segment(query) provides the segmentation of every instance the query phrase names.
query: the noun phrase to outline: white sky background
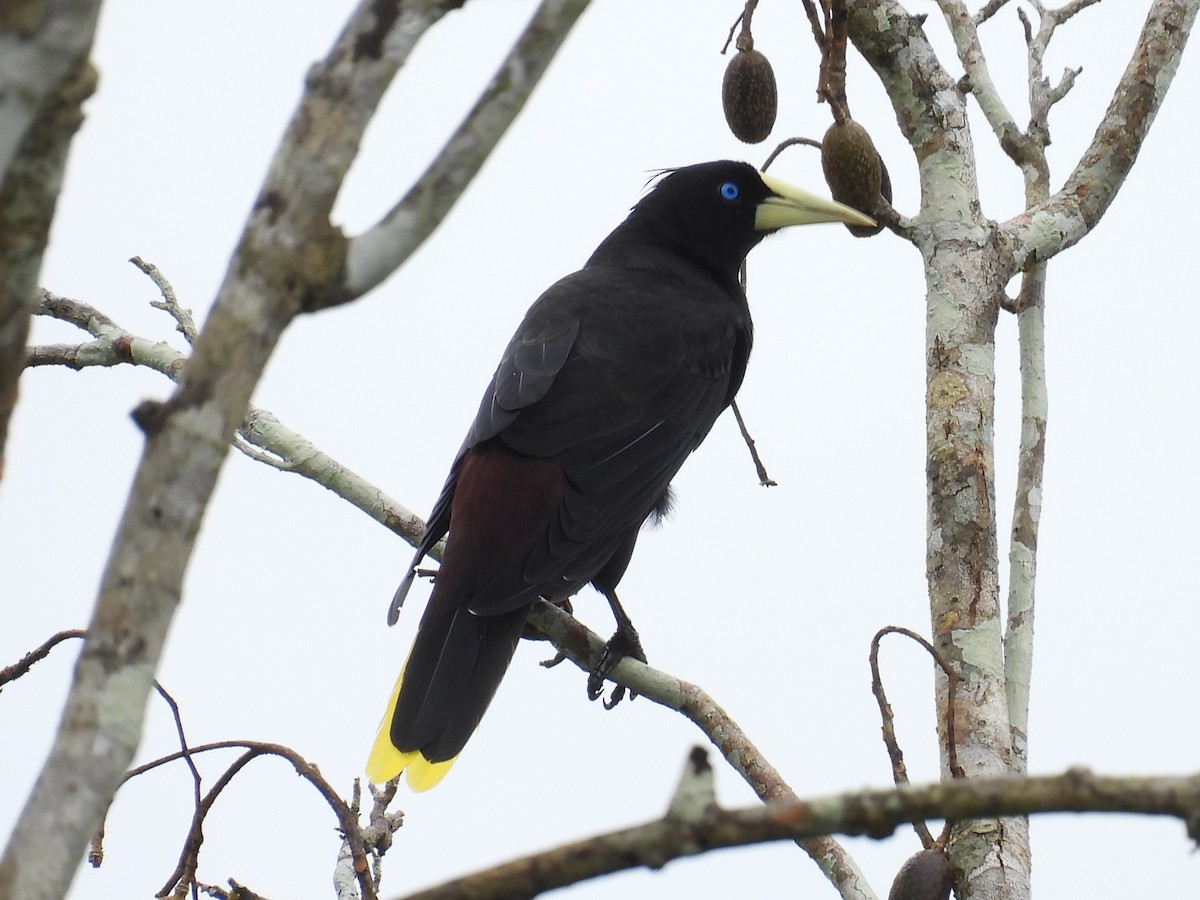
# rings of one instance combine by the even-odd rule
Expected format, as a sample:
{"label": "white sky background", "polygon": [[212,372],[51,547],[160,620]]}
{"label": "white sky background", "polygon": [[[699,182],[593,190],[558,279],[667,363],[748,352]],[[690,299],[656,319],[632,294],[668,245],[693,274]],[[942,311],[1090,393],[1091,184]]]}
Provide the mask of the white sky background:
{"label": "white sky background", "polygon": [[[678,478],[679,510],[663,530],[644,536],[621,590],[654,665],[703,685],[736,718],[802,797],[891,783],[865,660],[872,633],[890,623],[929,632],[924,573],[923,281],[917,252],[891,234],[857,241],[838,225],[785,231],[752,253],[749,280],[758,340],[740,401],[777,488],[760,488],[731,417],[724,417]],[[286,333],[254,401],[421,514],[428,512],[501,350],[526,307],[553,280],[577,267],[637,198],[650,169],[730,156],[760,163],[777,138],[824,133],[830,113],[813,102],[816,56],[799,4],[767,0],[755,16],[757,45],[773,61],[781,89],[781,116],[769,144],[748,149],[727,134],[720,111],[721,47],[740,2],[603,2],[587,12],[520,119],[440,231],[402,271],[359,303],[302,320]],[[1195,167],[1200,80],[1192,46],[1135,169],[1099,229],[1051,265],[1047,315],[1050,416],[1040,556],[1030,769],[1047,774],[1079,763],[1110,774],[1196,771],[1197,477]],[[139,335],[179,342],[150,282],[125,261],[136,253],[159,266],[202,320],[310,62],[325,53],[352,2],[175,4],[110,2],[95,50],[102,81],[75,146],[41,282],[53,291],[90,302]],[[191,743],[250,738],[290,744],[349,794],[429,589],[416,589],[397,629],[385,628],[385,610],[411,550],[333,494],[233,453],[206,518],[159,676],[180,705]],[[584,675],[571,666],[540,670],[545,646],[522,646],[489,714],[449,778],[432,793],[399,798],[408,818],[384,864],[387,897],[538,849],[661,815],[690,746],[704,738],[683,718],[641,699],[608,713],[585,699]],[[127,413],[140,399],[170,394],[160,375],[125,369],[28,371],[12,431],[0,504],[0,568],[8,613],[0,637],[0,665],[12,662],[58,629],[84,627],[142,442]],[[403,72],[376,119],[337,211],[351,234],[369,226],[406,189],[466,110],[530,14],[532,2],[492,0],[446,16]],[[332,812],[282,760],[256,760],[225,791],[208,820],[199,876],[211,884],[232,877],[269,897],[326,897],[338,844]],[[1200,866],[1178,821],[1057,815],[1034,819],[1034,886],[1039,896],[1195,898]],[[79,871],[72,898],[151,897],[172,870],[191,814],[191,778],[179,763],[122,787],[108,821],[104,867]],[[790,844],[773,844],[608,878],[562,892],[573,897],[832,897],[816,867]],[[1046,61],[1048,75],[1082,64],[1078,86],[1052,114],[1055,187],[1085,148],[1127,59],[1149,3],[1107,0],[1061,30]],[[66,646],[0,695],[0,835],[9,831],[51,742],[77,648]],[[937,778],[930,664],[916,647],[885,643],[885,675],[913,780]],[[915,166],[877,82],[855,55],[848,82],[853,110],[885,152],[902,212],[916,213]],[[998,499],[1002,536],[1008,533],[1019,409],[1015,321],[1002,313],[998,339]],[[1023,44],[1014,9],[1005,9],[983,32],[994,75],[1019,120],[1026,118]],[[1022,207],[1021,181],[980,119],[975,128],[986,214],[1002,220]],[[889,841],[846,841],[881,896],[918,840],[905,828]],[[177,749],[168,710],[153,698],[140,762]],[[775,164],[774,173],[824,193],[816,152],[796,148]],[[756,802],[734,772],[718,767],[719,800],[729,806]],[[612,630],[603,600],[585,591],[576,610],[598,632]],[[909,0],[941,47],[950,45],[933,3]],[[35,341],[82,339],[83,333],[39,321]],[[201,761],[209,785],[235,755]]]}

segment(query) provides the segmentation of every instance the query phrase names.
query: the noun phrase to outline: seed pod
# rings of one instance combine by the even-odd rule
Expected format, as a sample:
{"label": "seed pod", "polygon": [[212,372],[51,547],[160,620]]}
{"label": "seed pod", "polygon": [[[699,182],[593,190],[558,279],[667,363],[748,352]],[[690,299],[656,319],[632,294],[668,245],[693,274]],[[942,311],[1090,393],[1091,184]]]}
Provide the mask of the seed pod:
{"label": "seed pod", "polygon": [[888,896],[888,900],[948,900],[954,881],[954,870],[943,853],[929,848],[919,852],[908,859],[898,873]]}
{"label": "seed pod", "polygon": [[[871,216],[879,206],[881,197],[890,203],[892,196],[891,182],[887,170],[866,129],[848,117],[843,123],[833,123],[822,140],[822,165],[827,184],[834,199]],[[846,225],[855,237],[873,236],[882,230],[883,225],[869,226]]]}
{"label": "seed pod", "polygon": [[735,137],[746,143],[754,144],[763,141],[770,133],[777,117],[778,101],[775,77],[770,63],[762,53],[754,49],[750,41],[746,49],[740,48],[728,64],[723,78],[722,99],[726,121]]}

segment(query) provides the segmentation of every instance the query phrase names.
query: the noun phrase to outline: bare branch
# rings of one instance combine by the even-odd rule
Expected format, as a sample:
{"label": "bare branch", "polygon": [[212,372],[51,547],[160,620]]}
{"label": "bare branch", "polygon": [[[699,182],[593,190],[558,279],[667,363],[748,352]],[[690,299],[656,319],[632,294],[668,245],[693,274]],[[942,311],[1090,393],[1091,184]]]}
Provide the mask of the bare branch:
{"label": "bare branch", "polygon": [[505,864],[407,896],[402,900],[463,900],[480,897],[496,900],[526,897],[593,877],[638,867],[660,868],[670,861],[714,849],[787,839],[804,841],[819,835],[839,834],[887,837],[898,825],[923,819],[950,818],[961,820],[1057,811],[1137,812],[1178,817],[1186,823],[1193,838],[1200,836],[1200,776],[1148,778],[1103,777],[1072,769],[1062,775],[1033,778],[972,779],[885,791],[866,791],[804,801],[777,801],[761,807],[726,810],[714,806],[702,821],[679,822],[668,816],[645,824],[595,836]]}
{"label": "bare branch", "polygon": [[823,53],[826,39],[824,22],[816,7],[814,0],[802,0],[802,4],[809,22],[813,37],[819,51]]}
{"label": "bare branch", "polygon": [[100,7],[100,0],[58,0],[50,3],[16,0],[5,5],[5,15],[0,24],[0,56],[6,61],[0,72],[0,184],[7,181],[11,164],[20,152],[20,146],[46,108],[46,101],[84,65],[90,51]]}
{"label": "bare branch", "polygon": [[98,0],[43,2],[18,1],[5,4],[0,19],[0,163],[0,480],[4,474],[4,455],[9,421],[17,398],[17,388],[31,316],[36,305],[38,277],[63,178],[69,146],[82,121],[81,103],[95,90],[96,72],[88,61],[99,5]]}
{"label": "bare branch", "polygon": [[[926,279],[926,479],[927,520],[926,565],[933,643],[960,680],[962,693],[972,697],[972,715],[961,719],[954,740],[959,760],[974,777],[999,777],[1011,773],[1011,738],[1003,679],[993,443],[995,406],[992,367],[997,299],[1012,273],[996,261],[993,227],[980,208],[975,155],[964,94],[937,59],[921,29],[899,5],[885,0],[864,0],[850,6],[850,35],[888,90],[900,127],[915,151],[922,193],[921,226],[911,232],[924,260]],[[948,850],[953,864],[968,874],[963,888],[968,896],[1024,896],[1029,890],[1029,844],[1025,822],[980,821],[956,828]],[[935,681],[940,747],[949,747],[951,737],[945,731],[950,699],[947,680],[939,670]]]}
{"label": "bare branch", "polygon": [[531,21],[468,116],[412,189],[378,224],[350,241],[346,257],[345,292],[326,300],[340,302],[360,296],[386,279],[424,242],[456,202],[522,108],[577,19],[588,5],[589,0],[543,0]]}
{"label": "bare branch", "polygon": [[1024,276],[1019,298],[1018,328],[1020,351],[1021,392],[1021,431],[1009,553],[1009,585],[1004,643],[1005,680],[1012,736],[1015,772],[1027,771],[1029,691],[1031,686],[1037,555],[1048,408],[1046,372],[1044,320],[1046,265],[1040,264]]}
{"label": "bare branch", "polygon": [[736,400],[731,403],[733,413],[743,440],[749,451],[761,486],[777,486],[777,482],[771,479],[757,451],[756,443],[750,434],[741,413]]}
{"label": "bare branch", "polygon": [[1060,24],[1068,20],[1081,11],[1100,2],[1100,0],[1071,0],[1071,2],[1065,4],[1054,12],[1055,17]]}
{"label": "bare branch", "polygon": [[1039,17],[1039,24],[1036,33],[1023,10],[1018,10],[1024,29],[1027,46],[1030,117],[1027,133],[1038,146],[1045,148],[1050,144],[1049,125],[1049,113],[1052,106],[1066,96],[1080,71],[1067,69],[1058,86],[1052,90],[1044,73],[1044,58],[1050,42],[1058,26],[1085,8],[1094,4],[1097,0],[1085,0],[1081,3],[1073,3],[1060,9],[1047,9],[1040,2],[1034,5]]}
{"label": "bare branch", "polygon": [[163,299],[162,301],[152,301],[150,306],[165,311],[175,319],[177,331],[183,335],[189,345],[194,345],[198,332],[190,310],[182,307],[179,303],[173,287],[158,267],[145,261],[140,257],[135,256],[129,261],[151,279],[159,289]]}
{"label": "bare branch", "polygon": [[973,17],[973,21],[976,27],[985,23],[1007,4],[1008,0],[988,0],[988,2],[975,13]]}
{"label": "bare branch", "polygon": [[38,662],[47,657],[52,650],[59,644],[69,639],[81,639],[86,636],[86,632],[80,629],[72,629],[58,632],[40,645],[26,654],[16,663],[6,666],[0,670],[0,690],[7,684],[24,676]]}
{"label": "bare branch", "polygon": [[975,96],[984,115],[1007,155],[1023,168],[1031,163],[1026,135],[1020,131],[992,79],[979,39],[975,20],[961,0],[939,0],[939,4],[954,39],[959,59],[964,68],[971,93]]}
{"label": "bare branch", "polygon": [[[705,692],[699,687],[627,657],[620,661],[612,673],[613,680],[647,699],[683,714],[697,726],[764,802],[796,799],[794,792],[728,714]],[[548,637],[561,654],[586,672],[591,672],[602,655],[605,641],[567,613],[545,601],[535,601],[528,622]],[[867,900],[876,896],[852,859],[842,846],[830,838],[820,837],[798,842],[845,899],[860,898]]]}
{"label": "bare branch", "polygon": [[[159,758],[129,771],[121,779],[122,785],[146,772],[180,759],[190,760],[195,756],[216,750],[241,749],[246,751],[232,763],[204,796],[196,809],[177,867],[157,896],[170,894],[181,886],[185,888],[193,883],[199,848],[203,840],[202,825],[220,793],[249,762],[261,756],[278,756],[288,761],[302,778],[310,783],[325,800],[337,817],[339,825],[353,856],[354,871],[360,875],[360,887],[366,900],[373,900],[376,896],[375,883],[371,878],[367,860],[367,854],[381,855],[390,844],[390,831],[387,842],[377,833],[382,820],[393,831],[400,826],[402,815],[388,816],[377,803],[373,811],[372,832],[368,843],[358,823],[357,808],[348,804],[324,778],[317,767],[288,747],[274,743],[253,741],[221,741],[191,747]],[[390,801],[395,791],[390,794],[383,792],[375,799]]]}
{"label": "bare branch", "polygon": [[[969,149],[969,135],[966,130],[966,109],[955,80],[943,67],[921,27],[923,17],[912,17],[903,6],[893,0],[858,0],[848,6],[848,29],[850,39],[872,68],[889,95],[901,131],[920,159],[925,159],[942,150],[957,154]],[[926,175],[922,166],[923,190]]]}
{"label": "bare branch", "polygon": [[1136,160],[1144,139],[1168,92],[1200,6],[1200,0],[1155,0],[1148,14],[1136,48],[1091,143],[1062,188],[1043,203],[1002,224],[1002,237],[1011,247],[1013,271],[1019,271],[1036,262],[1046,260],[1078,242],[1099,221],[1115,197]]}
{"label": "bare branch", "polygon": [[[424,528],[420,517],[380,489],[367,482],[282,423],[271,412],[251,406],[247,412],[234,442],[235,447],[251,458],[280,470],[300,475],[327,487],[415,546]],[[40,313],[74,324],[97,336],[97,340],[80,345],[60,344],[29,347],[26,364],[30,366],[63,365],[78,369],[90,366],[139,365],[151,368],[175,380],[188,360],[183,353],[165,342],[156,342],[131,334],[107,316],[82,302],[44,291]]]}
{"label": "bare branch", "polygon": [[1070,68],[1065,68],[1059,83],[1048,92],[1047,97],[1049,104],[1052,105],[1062,100],[1070,91],[1074,86],[1076,78],[1082,73],[1082,67],[1072,69]]}

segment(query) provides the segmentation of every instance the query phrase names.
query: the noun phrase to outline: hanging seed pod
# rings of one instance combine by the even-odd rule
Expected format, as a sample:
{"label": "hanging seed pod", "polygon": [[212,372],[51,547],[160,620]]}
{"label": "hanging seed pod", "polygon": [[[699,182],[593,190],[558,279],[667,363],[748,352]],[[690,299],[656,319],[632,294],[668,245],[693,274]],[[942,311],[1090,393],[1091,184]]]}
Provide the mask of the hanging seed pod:
{"label": "hanging seed pod", "polygon": [[908,859],[901,868],[888,895],[888,900],[948,900],[954,881],[954,871],[943,852],[931,849],[927,849],[919,852]]}
{"label": "hanging seed pod", "polygon": [[[881,197],[890,203],[892,196],[891,182],[887,170],[866,129],[848,117],[844,122],[832,124],[823,138],[821,152],[824,175],[834,199],[870,215],[878,208]],[[882,230],[883,225],[869,226],[846,225],[855,237],[873,236]]]}
{"label": "hanging seed pod", "polygon": [[726,121],[735,137],[746,143],[755,144],[765,140],[772,130],[777,115],[778,99],[775,77],[770,63],[764,55],[753,48],[753,41],[744,33],[738,38],[738,50],[727,66],[722,84],[722,101]]}

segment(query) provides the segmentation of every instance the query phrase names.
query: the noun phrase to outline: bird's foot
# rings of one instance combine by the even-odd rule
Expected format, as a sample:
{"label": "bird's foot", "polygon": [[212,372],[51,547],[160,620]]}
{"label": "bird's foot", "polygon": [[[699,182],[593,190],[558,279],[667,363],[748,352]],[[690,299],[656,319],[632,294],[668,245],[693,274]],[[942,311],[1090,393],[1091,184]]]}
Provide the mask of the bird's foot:
{"label": "bird's foot", "polygon": [[[597,700],[603,695],[604,683],[621,660],[626,657],[631,657],[643,663],[648,661],[636,629],[631,626],[620,627],[606,645],[597,664],[590,673],[587,684],[587,693],[590,700]],[[627,690],[624,685],[615,684],[609,698],[603,701],[605,709],[611,710],[625,697]],[[631,700],[638,696],[631,689],[628,693]]]}

